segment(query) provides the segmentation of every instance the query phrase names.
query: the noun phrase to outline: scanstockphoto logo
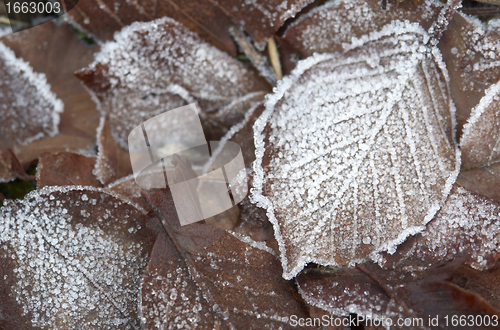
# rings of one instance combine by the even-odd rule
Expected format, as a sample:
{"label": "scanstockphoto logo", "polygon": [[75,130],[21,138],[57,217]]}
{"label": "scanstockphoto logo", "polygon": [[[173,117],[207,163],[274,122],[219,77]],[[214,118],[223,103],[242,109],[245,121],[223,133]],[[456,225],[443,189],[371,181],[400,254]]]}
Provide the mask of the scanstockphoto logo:
{"label": "scanstockphoto logo", "polygon": [[248,191],[246,172],[243,157],[239,145],[228,141],[224,143],[215,141],[206,142],[197,108],[195,103],[182,107],[167,111],[140,124],[131,131],[128,137],[129,154],[136,183],[144,189],[164,188],[168,186],[172,194],[176,209],[181,225],[185,225],[206,219],[225,211],[240,202],[247,195]]}
{"label": "scanstockphoto logo", "polygon": [[13,32],[17,32],[25,30],[49,21],[57,18],[65,14],[76,6],[79,0],[0,0],[0,14],[5,13],[8,17],[0,16],[0,23],[9,24]]}

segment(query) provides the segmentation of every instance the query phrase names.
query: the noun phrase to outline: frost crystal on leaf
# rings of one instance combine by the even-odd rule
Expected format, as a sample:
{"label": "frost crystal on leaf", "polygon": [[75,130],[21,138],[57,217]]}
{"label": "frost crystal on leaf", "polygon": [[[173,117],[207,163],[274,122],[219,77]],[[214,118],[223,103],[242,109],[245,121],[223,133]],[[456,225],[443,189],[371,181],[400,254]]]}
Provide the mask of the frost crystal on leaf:
{"label": "frost crystal on leaf", "polygon": [[309,262],[327,265],[351,265],[362,260],[375,251],[387,250],[391,251],[409,235],[419,232],[440,208],[458,174],[460,155],[454,139],[454,107],[448,92],[447,73],[441,60],[439,50],[428,46],[429,35],[418,24],[396,21],[376,32],[364,36],[343,47],[346,53],[315,55],[299,63],[292,75],[284,80],[267,101],[265,113],[254,124],[256,155],[253,200],[266,209],[279,243],[285,279],[292,278]]}
{"label": "frost crystal on leaf", "polygon": [[[145,231],[138,222],[144,213],[109,192],[88,187],[73,186],[69,187],[47,187],[29,194],[23,200],[2,208],[0,214],[0,261],[3,266],[0,270],[3,291],[0,295],[0,308],[5,320],[14,319],[27,322],[29,326],[44,329],[135,329],[139,327],[137,304],[142,273],[148,261],[149,246]],[[21,310],[18,315],[7,315],[4,310],[11,310],[11,302]]]}
{"label": "frost crystal on leaf", "polygon": [[20,144],[26,144],[47,135],[52,136],[58,133],[59,115],[63,110],[63,104],[51,90],[51,86],[47,82],[45,74],[41,73],[35,73],[28,63],[16,57],[13,51],[0,42],[0,111],[2,122],[0,129],[0,141],[4,140],[9,144],[15,141]]}
{"label": "frost crystal on leaf", "polygon": [[[115,41],[106,43],[89,68],[80,72],[79,76],[92,91],[103,115],[109,114],[109,121],[113,135],[122,148],[127,148],[127,137],[131,130],[143,121],[161,113],[196,101],[202,110],[202,119],[209,119],[219,113],[223,114],[219,121],[232,120],[231,124],[241,121],[247,102],[245,97],[256,96],[255,92],[265,90],[269,87],[254,76],[253,72],[227,54],[204,42],[195,34],[180,24],[169,18],[163,18],[147,23],[133,23],[115,35]],[[235,103],[243,105],[235,107]]]}

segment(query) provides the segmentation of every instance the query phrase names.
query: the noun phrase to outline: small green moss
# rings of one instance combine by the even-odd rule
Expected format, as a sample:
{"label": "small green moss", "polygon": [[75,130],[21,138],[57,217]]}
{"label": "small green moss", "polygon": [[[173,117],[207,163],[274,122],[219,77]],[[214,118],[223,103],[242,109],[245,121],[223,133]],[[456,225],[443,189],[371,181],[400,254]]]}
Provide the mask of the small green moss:
{"label": "small green moss", "polygon": [[[27,194],[32,191],[36,189],[36,181],[23,181],[19,179],[14,180],[9,182],[0,183],[0,191],[6,198],[11,199],[22,199]],[[36,165],[31,165],[26,172],[29,175],[35,175],[36,171]],[[0,206],[3,206],[3,202],[0,201]]]}

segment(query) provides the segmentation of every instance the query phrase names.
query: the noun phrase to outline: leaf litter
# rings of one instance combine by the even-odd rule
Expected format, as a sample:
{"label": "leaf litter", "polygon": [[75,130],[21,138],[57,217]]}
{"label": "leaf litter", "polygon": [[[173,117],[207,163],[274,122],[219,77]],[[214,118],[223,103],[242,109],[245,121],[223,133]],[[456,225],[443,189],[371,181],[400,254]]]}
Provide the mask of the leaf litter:
{"label": "leaf litter", "polygon": [[168,188],[159,191],[156,200],[157,214],[162,218],[161,222],[152,210],[147,217],[147,225],[153,247],[151,258],[142,286],[142,315],[146,328],[150,329],[165,326],[169,328],[180,327],[184,328],[259,329],[265,328],[278,329],[290,328],[288,323],[290,316],[307,317],[306,307],[295,297],[293,283],[280,278],[281,268],[274,255],[260,248],[258,243],[249,243],[239,239],[228,232],[211,226],[195,223],[181,227],[177,215],[171,194]]}
{"label": "leaf litter", "polygon": [[396,21],[375,32],[352,41],[344,54],[312,56],[300,63],[290,77],[286,78],[266,103],[266,110],[254,125],[256,154],[253,200],[266,209],[279,243],[285,279],[293,278],[309,261],[324,265],[352,265],[363,260],[376,251],[387,250],[392,251],[410,235],[420,232],[440,208],[458,174],[460,155],[455,143],[455,109],[448,92],[447,73],[441,60],[439,50],[428,45],[430,36],[418,24]]}
{"label": "leaf litter", "polygon": [[[29,194],[21,201],[11,202],[0,210],[0,258],[9,266],[0,269],[4,285],[11,283],[11,287],[3,287],[1,297],[2,325],[10,329],[18,329],[21,320],[31,328],[50,329],[86,328],[115,329],[136,329],[139,325],[137,302],[142,274],[149,258],[149,246],[144,226],[141,220],[144,212],[109,192],[91,187],[69,186],[65,187],[47,187]],[[12,314],[5,313],[9,309]]]}

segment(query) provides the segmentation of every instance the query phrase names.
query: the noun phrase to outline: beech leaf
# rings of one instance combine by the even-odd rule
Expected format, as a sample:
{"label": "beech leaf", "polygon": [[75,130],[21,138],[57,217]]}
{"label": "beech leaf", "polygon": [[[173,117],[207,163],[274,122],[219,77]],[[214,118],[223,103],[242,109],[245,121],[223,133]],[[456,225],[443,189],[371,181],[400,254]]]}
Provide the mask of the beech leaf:
{"label": "beech leaf", "polygon": [[460,156],[454,137],[454,107],[448,92],[446,71],[439,55],[439,49],[428,46],[429,36],[418,24],[396,21],[378,31],[354,40],[346,53],[314,55],[301,62],[290,76],[285,79],[266,103],[266,109],[254,125],[256,153],[253,200],[266,209],[269,220],[273,223],[280,250],[285,279],[293,278],[309,261],[324,265],[351,265],[361,261],[376,251],[393,250],[410,235],[421,231],[439,209],[449,192],[458,174]]}
{"label": "beech leaf", "polygon": [[464,127],[464,132],[460,141],[463,162],[461,172],[457,180],[463,186],[480,194],[500,202],[500,82],[489,88],[480,102],[473,110],[468,122]]}
{"label": "beech leaf", "polygon": [[0,327],[8,329],[36,328],[40,329],[69,328],[129,329],[139,327],[137,298],[139,294],[140,279],[148,260],[149,247],[144,226],[140,223],[143,213],[127,202],[104,190],[88,187],[72,186],[68,187],[48,187],[29,193],[24,200],[10,203],[0,210],[0,257],[5,267],[0,267],[1,276],[3,280],[0,301],[1,318]]}
{"label": "beech leaf", "polygon": [[[142,286],[142,313],[146,327],[150,329],[160,327],[168,328],[178,326],[188,329],[194,328],[247,329],[289,329],[289,316],[307,317],[306,307],[294,297],[294,283],[281,279],[281,266],[272,254],[261,249],[269,250],[264,243],[254,242],[250,239],[240,240],[228,232],[211,226],[195,223],[184,226],[180,225],[170,191],[162,189],[157,195],[156,204],[163,218],[163,226],[154,213],[150,212],[146,218],[151,238],[154,243],[150,261]],[[170,239],[165,228],[171,228],[174,237]]]}
{"label": "beech leaf", "polygon": [[17,57],[12,50],[0,42],[0,82],[0,112],[4,121],[0,127],[0,133],[2,146],[13,146],[13,142],[20,144],[26,144],[45,136],[55,136],[58,132],[59,116],[64,107],[62,101],[51,91],[51,87],[44,73],[34,72],[33,68],[25,61]]}
{"label": "beech leaf", "polygon": [[[0,147],[11,147],[25,168],[43,152],[71,151],[75,152],[92,148],[92,139],[95,135],[95,130],[99,122],[99,114],[95,109],[95,105],[85,88],[74,75],[74,71],[91,62],[93,53],[97,50],[97,46],[87,46],[81,43],[71,31],[68,24],[62,23],[57,25],[53,22],[46,23],[17,33],[1,36],[0,41],[13,52],[18,60],[28,63],[35,75],[42,75],[46,81],[44,89],[39,91],[44,95],[25,95],[23,101],[26,105],[35,102],[41,102],[48,98],[54,97],[64,104],[64,112],[54,113],[51,109],[32,108],[28,111],[20,108],[12,108],[8,111],[16,111],[14,117],[8,112],[0,109],[0,117],[4,119],[0,141]],[[45,127],[40,127],[46,131],[32,131],[41,138],[28,144],[20,145],[19,141],[29,141],[22,136],[34,136],[26,132],[39,122],[43,118]],[[15,87],[14,80],[11,84],[9,76],[2,74],[2,83],[18,93],[31,89],[29,82],[23,82],[23,86]],[[10,123],[13,119],[23,123],[24,127],[18,127],[18,131],[6,133],[12,129]],[[9,107],[10,100],[2,99],[5,95],[0,97],[0,107]],[[20,80],[25,74],[18,73],[15,79]],[[8,70],[15,70],[16,66],[10,66]]]}
{"label": "beech leaf", "polygon": [[96,162],[95,157],[81,155],[79,154],[66,152],[52,153],[45,152],[40,155],[36,174],[37,188],[40,189],[46,186],[68,186],[75,185],[100,187],[102,186],[92,172]]}
{"label": "beech leaf", "polygon": [[96,176],[102,184],[106,185],[111,183],[132,173],[132,169],[129,155],[125,150],[121,149],[113,137],[110,129],[108,117],[102,117],[97,131],[98,151],[97,162],[96,160],[94,172]]}

